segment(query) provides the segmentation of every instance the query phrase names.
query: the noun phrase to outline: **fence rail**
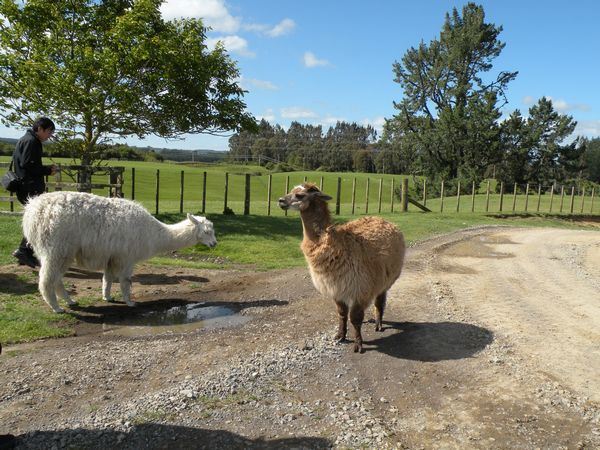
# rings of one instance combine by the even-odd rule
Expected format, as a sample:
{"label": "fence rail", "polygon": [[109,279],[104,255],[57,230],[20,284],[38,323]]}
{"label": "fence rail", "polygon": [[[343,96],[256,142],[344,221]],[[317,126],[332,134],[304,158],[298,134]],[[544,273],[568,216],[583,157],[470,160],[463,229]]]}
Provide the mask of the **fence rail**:
{"label": "fence rail", "polygon": [[[451,188],[443,181],[436,187],[426,180],[420,181],[409,190],[409,178],[404,176],[390,177],[358,177],[348,174],[341,177],[319,175],[313,182],[332,196],[332,210],[337,215],[378,214],[410,211],[512,213],[600,214],[596,188],[568,186],[514,185],[507,187],[501,182],[493,189],[489,180],[478,190],[474,184],[463,186],[459,184]],[[277,199],[289,191],[290,187],[308,179],[296,173],[260,175],[183,171],[161,173],[157,168],[151,177],[147,170],[142,177],[134,168],[130,168],[130,176],[126,184],[124,168],[104,168],[97,170],[84,182],[66,182],[61,177],[69,170],[80,170],[81,166],[63,166],[56,176],[48,181],[48,190],[75,189],[86,189],[102,195],[127,197],[140,202],[155,214],[194,211],[202,213],[233,213],[237,214],[288,215],[277,207]],[[0,196],[0,210],[20,210],[20,206],[12,195]],[[98,182],[102,176],[108,176],[108,182]]]}

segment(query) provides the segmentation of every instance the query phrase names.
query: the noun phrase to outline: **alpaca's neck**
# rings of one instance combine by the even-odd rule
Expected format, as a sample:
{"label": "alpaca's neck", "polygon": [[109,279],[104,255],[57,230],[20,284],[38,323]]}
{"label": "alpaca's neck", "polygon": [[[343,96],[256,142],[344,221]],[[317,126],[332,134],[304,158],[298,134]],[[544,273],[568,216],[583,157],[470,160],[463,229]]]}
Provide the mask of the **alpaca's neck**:
{"label": "alpaca's neck", "polygon": [[313,202],[306,211],[301,211],[301,216],[303,227],[304,241],[318,242],[322,235],[331,224],[331,219],[329,210],[327,204],[324,202]]}
{"label": "alpaca's neck", "polygon": [[174,224],[167,224],[161,223],[161,233],[160,233],[156,243],[156,253],[161,253],[175,250],[193,245],[196,243],[194,228],[187,220]]}

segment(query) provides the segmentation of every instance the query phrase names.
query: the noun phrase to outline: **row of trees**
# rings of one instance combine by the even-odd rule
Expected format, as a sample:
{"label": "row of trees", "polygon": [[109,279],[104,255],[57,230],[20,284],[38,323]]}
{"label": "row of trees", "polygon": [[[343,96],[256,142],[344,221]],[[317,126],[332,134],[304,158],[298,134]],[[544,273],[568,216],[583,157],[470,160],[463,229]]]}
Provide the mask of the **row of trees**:
{"label": "row of trees", "polygon": [[293,122],[287,131],[279,125],[272,125],[263,119],[259,124],[258,133],[245,132],[237,133],[229,139],[229,154],[231,159],[238,160],[260,159],[265,164],[273,161],[284,162],[294,167],[304,168],[310,170],[371,172],[376,170],[372,156],[376,139],[376,132],[371,126],[361,126],[354,123],[339,122],[324,132],[321,125],[309,125]]}

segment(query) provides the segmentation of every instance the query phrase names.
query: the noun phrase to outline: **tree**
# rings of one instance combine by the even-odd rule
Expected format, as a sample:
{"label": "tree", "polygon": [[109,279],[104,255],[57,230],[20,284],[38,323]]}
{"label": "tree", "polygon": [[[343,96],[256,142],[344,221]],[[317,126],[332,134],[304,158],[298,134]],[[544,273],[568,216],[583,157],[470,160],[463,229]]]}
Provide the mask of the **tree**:
{"label": "tree", "polygon": [[588,179],[596,183],[600,183],[600,138],[595,138],[586,142],[585,149],[584,158]]}
{"label": "tree", "polygon": [[577,139],[568,144],[562,144],[573,132],[577,123],[569,115],[562,115],[554,110],[551,100],[542,97],[538,102],[529,109],[529,116],[526,127],[526,138],[528,142],[528,164],[530,172],[528,179],[540,183],[550,183],[554,181],[561,181],[570,176],[576,175],[579,170],[580,160],[583,150]]}
{"label": "tree", "polygon": [[483,7],[469,3],[462,8],[462,15],[455,9],[447,15],[439,39],[432,40],[427,46],[423,41],[417,48],[408,49],[401,62],[393,65],[395,80],[403,88],[404,98],[393,106],[400,112],[389,121],[388,130],[394,130],[393,136],[402,141],[403,151],[415,155],[424,174],[454,178],[475,173],[481,177],[486,165],[498,159],[499,146],[489,146],[499,131],[494,123],[500,116],[499,109],[506,101],[505,90],[509,82],[516,77],[517,72],[501,72],[494,78],[484,74],[492,69],[492,61],[499,56],[505,44],[497,40],[502,28],[486,22]]}
{"label": "tree", "polygon": [[93,163],[99,156],[97,145],[112,138],[133,135],[141,137],[152,134],[167,138],[177,138],[187,133],[217,133],[228,130],[255,129],[255,120],[245,109],[244,92],[236,82],[240,71],[221,45],[209,52],[206,45],[206,30],[201,21],[192,19],[163,21],[159,8],[162,0],[55,0],[51,2],[44,0],[1,0],[0,14],[4,20],[0,24],[0,112],[4,125],[28,125],[34,117],[43,114],[51,117],[60,124],[62,139],[79,139],[78,151],[83,164]]}

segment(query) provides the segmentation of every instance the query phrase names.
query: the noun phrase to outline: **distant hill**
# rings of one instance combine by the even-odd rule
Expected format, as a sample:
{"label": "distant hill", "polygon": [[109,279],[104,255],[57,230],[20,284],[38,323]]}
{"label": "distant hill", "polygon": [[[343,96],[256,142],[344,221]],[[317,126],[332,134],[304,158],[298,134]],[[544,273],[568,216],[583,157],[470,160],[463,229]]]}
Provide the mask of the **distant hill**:
{"label": "distant hill", "polygon": [[0,137],[0,142],[4,143],[8,143],[9,144],[14,145],[17,143],[18,139],[14,138],[10,138]]}
{"label": "distant hill", "polygon": [[[137,152],[154,152],[159,154],[166,160],[181,162],[217,162],[226,158],[230,152],[227,151],[223,151],[207,149],[201,149],[187,150],[179,149],[159,148],[148,146],[142,147],[124,144],[115,144],[118,145],[126,145]],[[6,146],[8,153],[4,152],[0,152],[0,154],[11,154],[18,139],[12,138],[0,137],[0,146]]]}

